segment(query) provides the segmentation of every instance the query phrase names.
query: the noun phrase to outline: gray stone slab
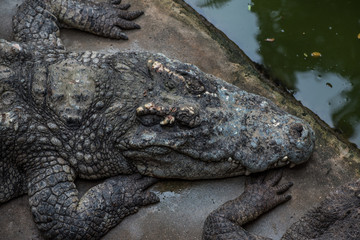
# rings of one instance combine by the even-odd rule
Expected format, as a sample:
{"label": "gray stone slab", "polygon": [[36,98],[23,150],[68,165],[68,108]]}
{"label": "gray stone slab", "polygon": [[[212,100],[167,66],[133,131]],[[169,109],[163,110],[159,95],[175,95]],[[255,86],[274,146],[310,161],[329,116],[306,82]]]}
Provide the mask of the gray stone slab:
{"label": "gray stone slab", "polygon": [[[293,169],[284,169],[284,181],[293,181],[294,185],[291,190],[292,200],[268,213],[255,222],[249,225],[248,229],[261,235],[279,239],[286,229],[306,211],[314,206],[324,198],[329,191],[339,185],[359,176],[359,151],[338,136],[311,112],[303,107],[287,93],[278,88],[258,73],[247,57],[230,41],[226,37],[180,1],[164,0],[132,0],[132,9],[144,9],[146,14],[136,21],[143,28],[129,33],[129,41],[110,40],[74,30],[62,30],[62,39],[68,49],[73,51],[94,50],[106,52],[112,52],[124,50],[144,50],[163,53],[170,57],[195,64],[204,71],[213,74],[246,90],[263,95],[271,99],[284,109],[309,121],[317,133],[316,150],[308,163]],[[203,221],[210,212],[224,202],[238,196],[243,190],[245,176],[227,179],[196,181],[182,181],[166,180],[156,185],[153,189],[160,197],[161,203],[141,209],[138,213],[127,218],[102,239],[164,239],[200,239]],[[27,196],[23,196],[0,206],[0,239],[6,240],[15,239],[42,239],[32,219],[27,201]],[[11,18],[20,0],[1,0],[0,5],[0,38],[11,39]],[[82,194],[95,183],[80,180],[77,185]]]}

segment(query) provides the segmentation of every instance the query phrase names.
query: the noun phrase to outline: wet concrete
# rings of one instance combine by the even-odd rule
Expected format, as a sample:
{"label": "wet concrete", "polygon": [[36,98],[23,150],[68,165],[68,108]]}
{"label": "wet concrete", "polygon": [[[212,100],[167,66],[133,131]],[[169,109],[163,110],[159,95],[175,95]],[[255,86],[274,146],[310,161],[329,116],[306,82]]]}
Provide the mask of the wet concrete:
{"label": "wet concrete", "polygon": [[[136,21],[143,28],[128,33],[129,41],[110,40],[74,30],[62,30],[62,39],[68,50],[76,51],[91,50],[110,52],[125,50],[144,50],[163,53],[170,57],[195,64],[204,71],[213,74],[246,90],[268,97],[286,110],[309,121],[316,132],[317,137],[315,152],[308,163],[293,169],[285,169],[283,181],[290,181],[294,182],[291,192],[293,200],[275,209],[247,227],[250,231],[279,240],[286,229],[304,213],[323,199],[329,191],[339,185],[359,176],[360,152],[330,129],[311,112],[303,107],[280,87],[263,77],[237,47],[223,35],[179,0],[132,0],[132,9],[144,9],[146,14]],[[243,190],[245,176],[227,179],[196,181],[165,181],[156,185],[153,190],[160,196],[161,202],[155,205],[141,209],[138,213],[127,218],[103,238],[108,240],[117,239],[200,239],[203,221],[210,212],[224,202],[238,196]],[[23,196],[0,206],[0,239],[42,239],[31,217],[27,197]],[[0,38],[11,39],[11,17],[14,13],[16,4],[22,0],[1,0],[0,5]],[[96,183],[80,180],[77,184],[81,194]]]}

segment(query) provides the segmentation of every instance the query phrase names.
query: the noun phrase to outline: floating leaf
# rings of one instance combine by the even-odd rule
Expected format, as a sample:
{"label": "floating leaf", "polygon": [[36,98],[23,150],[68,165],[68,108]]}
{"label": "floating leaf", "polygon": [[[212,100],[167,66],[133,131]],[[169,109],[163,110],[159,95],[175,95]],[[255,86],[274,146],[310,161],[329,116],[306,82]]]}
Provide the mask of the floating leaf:
{"label": "floating leaf", "polygon": [[252,11],[251,10],[252,5],[250,4],[248,4],[248,11]]}
{"label": "floating leaf", "polygon": [[357,36],[358,39],[360,39],[360,32]]}
{"label": "floating leaf", "polygon": [[320,52],[312,52],[311,55],[312,57],[317,58],[322,56]]}
{"label": "floating leaf", "polygon": [[331,83],[327,82],[326,85],[327,86],[331,88],[333,87]]}
{"label": "floating leaf", "polygon": [[305,57],[309,57],[308,56],[305,52],[304,55]]}
{"label": "floating leaf", "polygon": [[275,38],[266,38],[265,41],[270,42],[274,42],[275,40]]}

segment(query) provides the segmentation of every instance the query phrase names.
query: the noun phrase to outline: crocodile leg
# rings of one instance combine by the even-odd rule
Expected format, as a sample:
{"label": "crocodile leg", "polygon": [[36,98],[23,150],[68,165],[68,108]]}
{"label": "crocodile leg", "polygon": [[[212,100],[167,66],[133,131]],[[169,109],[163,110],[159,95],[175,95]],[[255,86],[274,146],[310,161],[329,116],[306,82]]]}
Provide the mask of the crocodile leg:
{"label": "crocodile leg", "polygon": [[32,171],[29,181],[29,201],[34,220],[40,230],[47,239],[98,239],[127,216],[137,212],[139,207],[158,202],[159,200],[156,195],[145,190],[157,181],[154,178],[144,177],[138,174],[126,176],[119,176],[108,179],[92,188],[80,199],[74,181],[74,173],[61,158],[49,157],[45,157],[48,164],[55,164],[50,168],[42,168]]}
{"label": "crocodile leg", "polygon": [[340,187],[331,193],[315,208],[310,211],[299,220],[292,225],[283,236],[282,239],[290,240],[295,239],[304,240],[313,239],[320,240],[337,239],[356,240],[360,239],[360,178],[358,180]]}
{"label": "crocodile leg", "polygon": [[[122,1],[123,0],[107,0],[109,3],[113,5],[113,7],[123,10],[126,10],[130,8],[131,6],[132,5],[127,3],[123,4]],[[99,0],[78,0],[80,1],[84,1],[90,3],[90,2],[95,4],[99,4]]]}
{"label": "crocodile leg", "polygon": [[[42,56],[47,54],[51,54],[52,50],[56,50],[57,53],[64,51],[64,46],[61,41],[60,36],[60,26],[64,26],[89,32],[101,36],[118,39],[129,39],[123,30],[138,29],[141,27],[132,21],[144,13],[141,11],[128,11],[130,4],[123,4],[118,0],[113,0],[109,3],[97,3],[93,1],[75,0],[26,0],[20,6],[16,14],[13,18],[14,40],[20,43],[20,47],[24,47],[36,56]],[[13,48],[3,41],[0,44],[0,57]]]}
{"label": "crocodile leg", "polygon": [[278,172],[274,177],[266,181],[262,178],[258,178],[255,182],[247,185],[243,193],[237,198],[227,202],[211,213],[207,218],[204,225],[203,238],[205,240],[215,239],[220,240],[236,240],[241,239],[246,240],[265,239],[269,239],[249,233],[244,229],[241,226],[256,219],[262,214],[274,208],[278,205],[289,200],[292,196],[283,194],[286,191],[292,186],[291,182],[286,183],[281,185],[277,185],[281,178],[281,172]]}
{"label": "crocodile leg", "polygon": [[120,39],[128,39],[127,35],[124,32],[124,30],[139,29],[141,26],[131,21],[142,15],[144,11],[130,11],[126,10],[131,6],[128,4],[122,4],[118,1],[114,0],[109,3],[96,3],[92,1],[70,0],[49,0],[45,1],[53,14],[58,18],[60,22],[68,27],[74,28],[92,33],[98,35],[111,38]]}
{"label": "crocodile leg", "polygon": [[19,172],[19,170],[10,163],[5,161],[0,161],[0,203],[3,203],[13,198],[21,195],[26,193],[26,185],[24,180],[24,175]]}
{"label": "crocodile leg", "polygon": [[44,55],[44,53],[50,53],[54,50],[64,50],[64,47],[60,39],[60,35],[58,19],[49,11],[47,6],[44,1],[36,0],[25,0],[25,2],[19,6],[16,14],[13,18],[13,28],[15,41],[19,42],[21,46],[22,46],[34,55],[39,56]]}

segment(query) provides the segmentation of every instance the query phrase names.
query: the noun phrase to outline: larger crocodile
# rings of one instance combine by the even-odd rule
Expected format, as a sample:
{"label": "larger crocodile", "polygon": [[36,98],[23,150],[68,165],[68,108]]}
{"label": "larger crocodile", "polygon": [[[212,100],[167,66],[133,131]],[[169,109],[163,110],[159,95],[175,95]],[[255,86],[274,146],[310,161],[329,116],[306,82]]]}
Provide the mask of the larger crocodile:
{"label": "larger crocodile", "polygon": [[[163,55],[146,52],[120,52],[112,54],[105,54],[94,52],[67,52],[59,37],[60,26],[72,27],[107,37],[123,39],[128,38],[123,31],[140,27],[131,21],[142,15],[142,11],[128,11],[129,5],[115,1],[109,3],[75,0],[25,0],[18,10],[13,20],[14,42],[0,40],[0,204],[27,192],[32,214],[38,227],[47,239],[97,239],[128,215],[134,213],[141,206],[157,202],[157,196],[145,190],[155,182],[151,177],[192,179],[221,178],[264,171],[272,168],[303,163],[309,159],[314,147],[314,133],[306,122],[281,110],[268,99],[248,93],[213,76],[204,73],[192,65],[169,59]],[[91,189],[80,199],[74,182],[76,178],[93,179],[110,178]]]}

